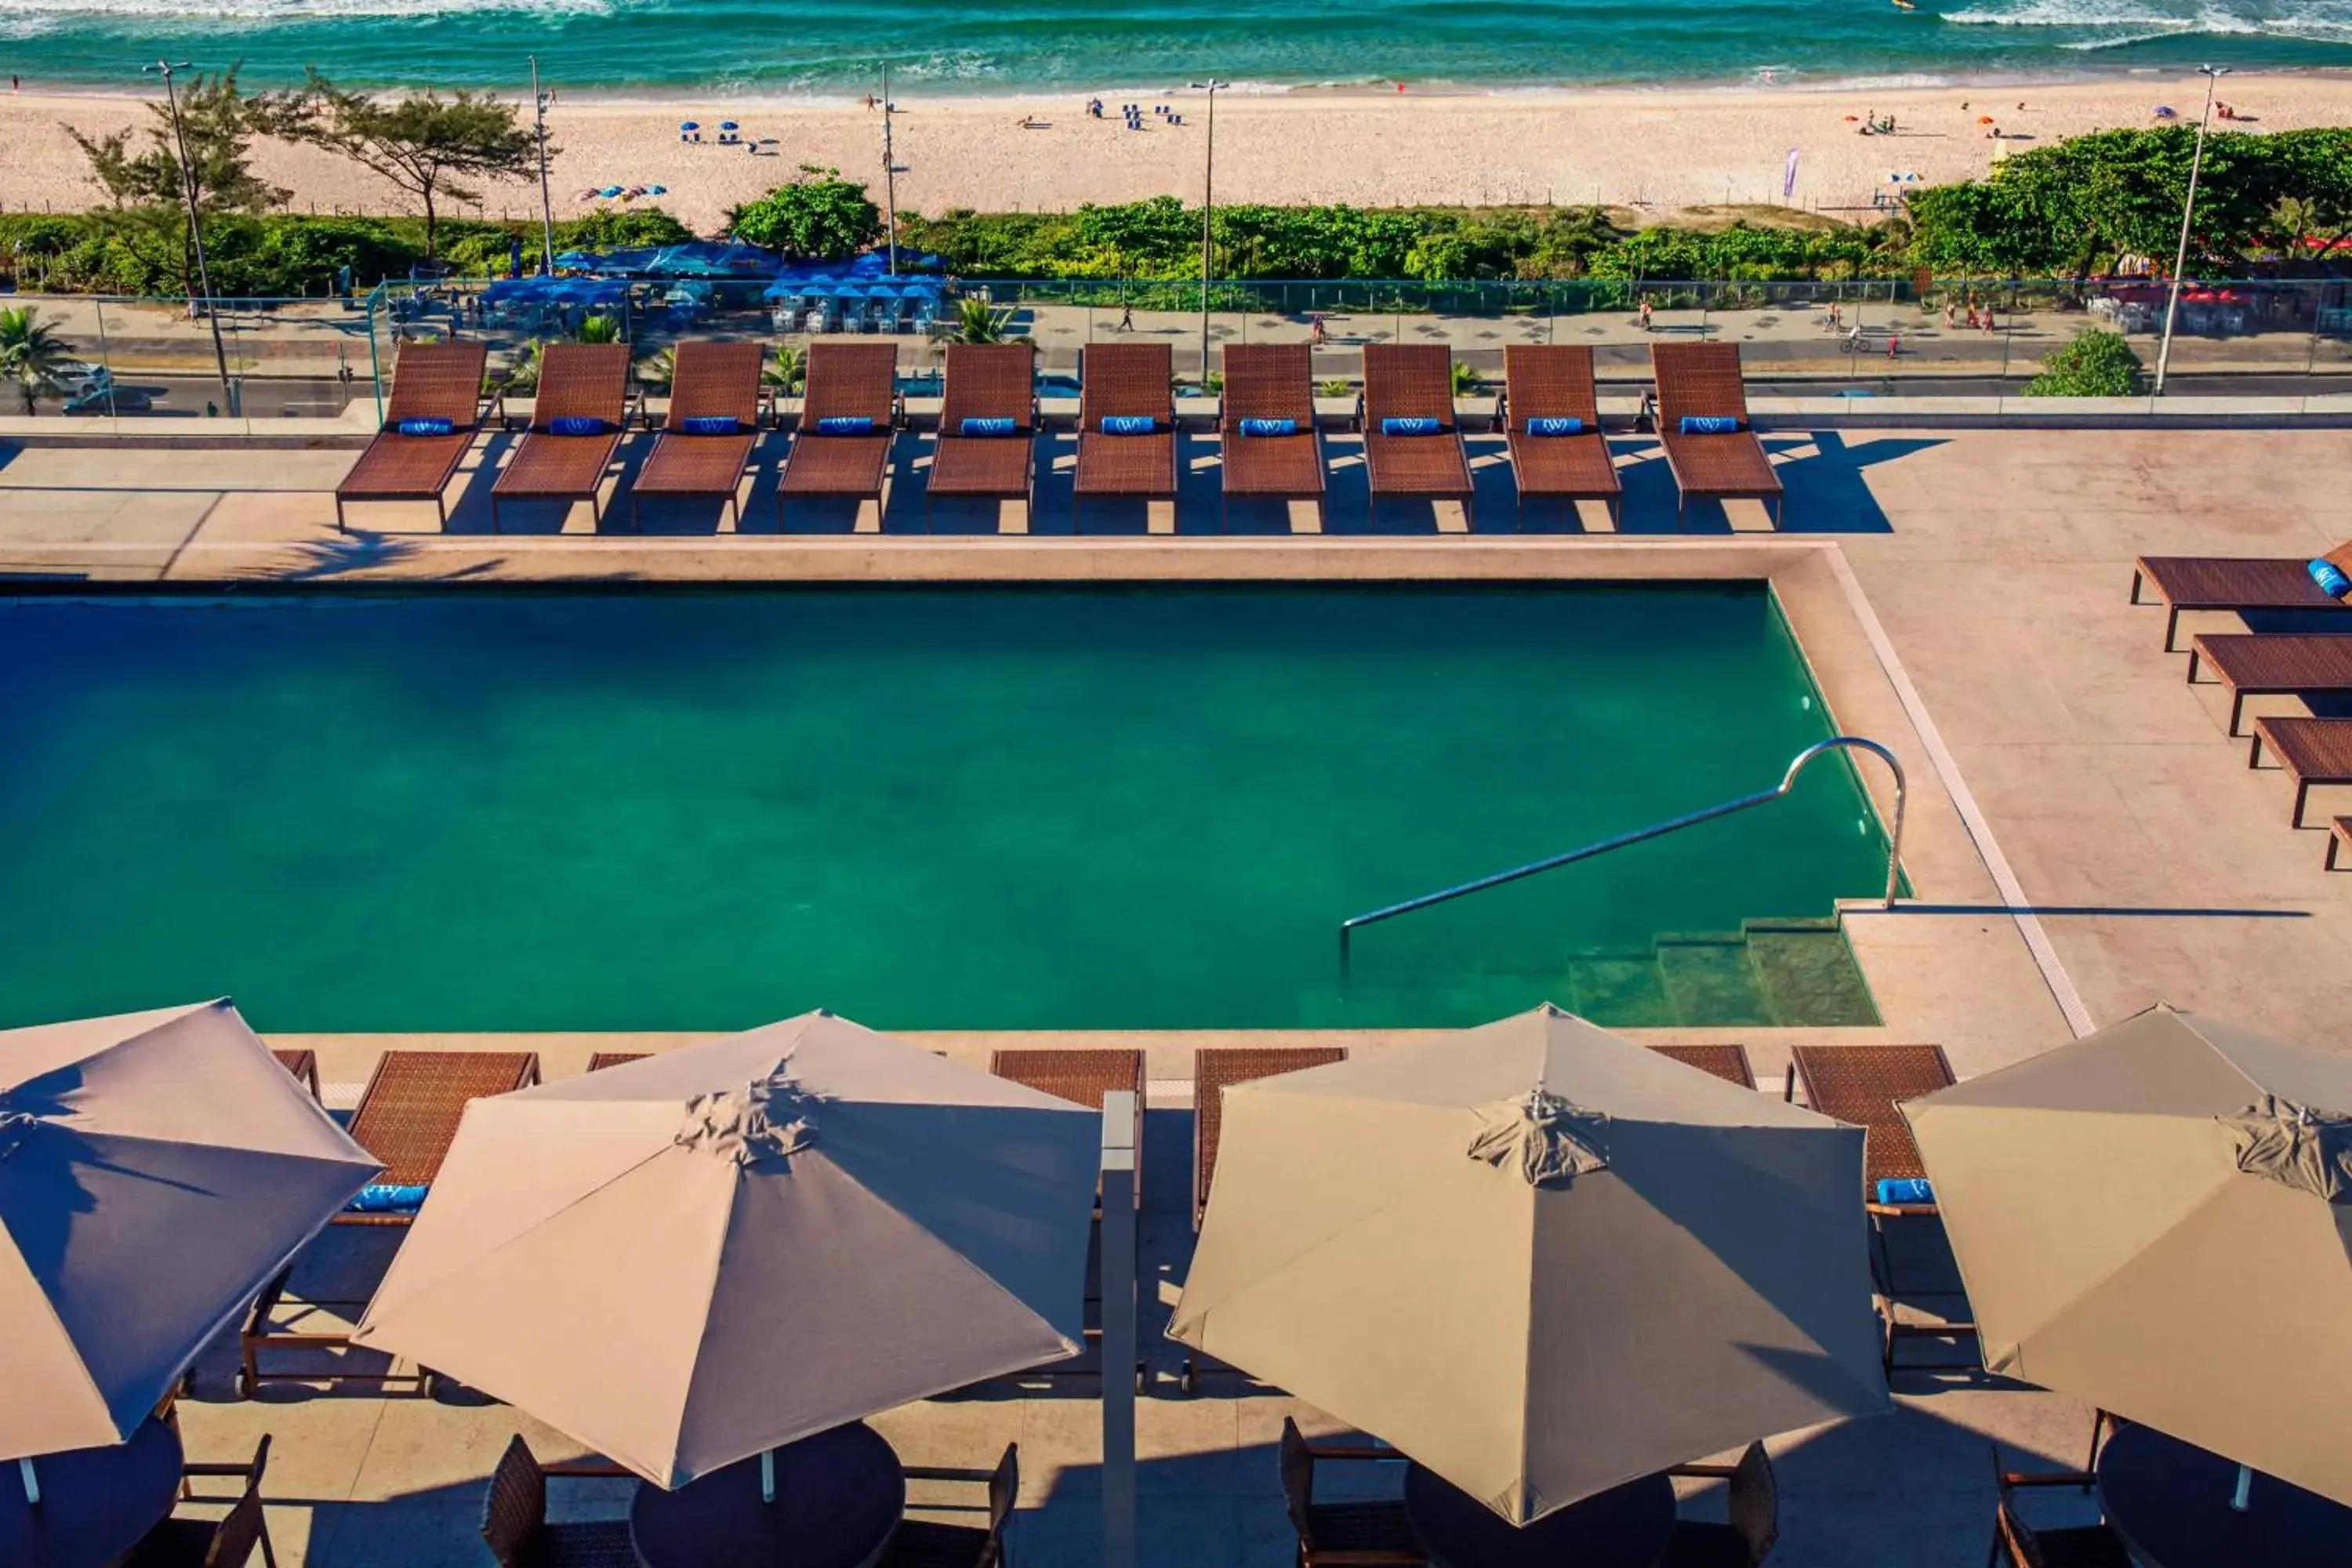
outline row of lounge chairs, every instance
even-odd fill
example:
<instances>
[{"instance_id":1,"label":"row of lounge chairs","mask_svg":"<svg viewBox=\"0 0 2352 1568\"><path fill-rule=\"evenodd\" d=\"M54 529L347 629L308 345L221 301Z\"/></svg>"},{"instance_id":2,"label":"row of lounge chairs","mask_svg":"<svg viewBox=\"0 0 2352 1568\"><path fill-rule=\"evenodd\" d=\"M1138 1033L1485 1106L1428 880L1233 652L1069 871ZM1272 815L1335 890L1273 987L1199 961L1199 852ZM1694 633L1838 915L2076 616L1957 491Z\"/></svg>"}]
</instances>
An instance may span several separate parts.
<instances>
[{"instance_id":1,"label":"row of lounge chairs","mask_svg":"<svg viewBox=\"0 0 2352 1568\"><path fill-rule=\"evenodd\" d=\"M401 352L383 427L335 491L338 528L354 501L433 501L446 526L446 489L484 420L484 344L411 344ZM775 496L780 517L788 500L882 500L894 434L905 422L893 344L820 341L809 348L803 410ZM1520 501L1601 502L1620 521L1623 490L1603 432L1590 347L1509 346L1498 413ZM632 492L632 514L644 499L723 500L740 523L738 493L762 422L761 348L751 342L686 342L676 346L670 408ZM601 525L598 493L627 425L627 349L622 344L552 344L543 351L530 429L490 491L494 531L502 500L588 500ZM1372 500L1455 501L1471 516L1475 490L1455 411L1451 351L1442 345L1369 345L1359 415ZM1219 412L1223 500L1324 503L1327 473L1307 344L1230 345ZM941 413L925 497L1034 503L1034 439L1042 426L1029 344L950 344ZM1118 342L1083 351L1074 508L1102 500L1174 500L1180 473L1170 345ZM1736 345L1663 343L1653 348L1660 437L1682 500L1757 499L1780 521L1784 489L1749 423Z\"/></svg>"}]
</instances>

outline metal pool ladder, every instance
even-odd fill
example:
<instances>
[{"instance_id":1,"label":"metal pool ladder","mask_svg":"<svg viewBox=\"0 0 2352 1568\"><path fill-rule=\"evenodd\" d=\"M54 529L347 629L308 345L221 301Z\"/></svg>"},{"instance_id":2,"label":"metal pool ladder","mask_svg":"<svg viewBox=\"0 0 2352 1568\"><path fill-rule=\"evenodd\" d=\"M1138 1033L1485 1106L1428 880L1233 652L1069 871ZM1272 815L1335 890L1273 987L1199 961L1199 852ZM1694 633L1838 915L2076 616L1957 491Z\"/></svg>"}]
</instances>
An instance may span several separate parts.
<instances>
[{"instance_id":1,"label":"metal pool ladder","mask_svg":"<svg viewBox=\"0 0 2352 1568\"><path fill-rule=\"evenodd\" d=\"M1886 878L1882 907L1892 908L1898 891L1900 856L1907 789L1904 770L1895 753L1884 744L1865 737L1839 735L1814 743L1794 757L1776 786L1555 856L1348 918L1339 926L1342 975L1348 972L1353 931L1557 868L1780 799L1790 793L1807 766L1818 757L1850 747L1875 755L1889 767L1895 784L1894 819L1889 838Z\"/></svg>"}]
</instances>

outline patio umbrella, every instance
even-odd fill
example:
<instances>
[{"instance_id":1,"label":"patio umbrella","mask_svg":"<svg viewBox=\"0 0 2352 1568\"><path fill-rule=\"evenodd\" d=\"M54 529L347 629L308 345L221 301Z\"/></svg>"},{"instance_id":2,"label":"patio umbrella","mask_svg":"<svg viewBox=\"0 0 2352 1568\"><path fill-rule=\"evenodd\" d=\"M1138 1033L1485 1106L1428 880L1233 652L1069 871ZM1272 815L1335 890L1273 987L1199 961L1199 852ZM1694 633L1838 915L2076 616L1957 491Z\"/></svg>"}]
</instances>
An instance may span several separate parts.
<instances>
[{"instance_id":1,"label":"patio umbrella","mask_svg":"<svg viewBox=\"0 0 2352 1568\"><path fill-rule=\"evenodd\" d=\"M1214 1186L1171 1334L1384 1439L1516 1525L1671 1465L1792 1427L1888 1409L1868 1283L1860 1130L1706 1076L1548 1006L1474 1030L1226 1089Z\"/></svg>"},{"instance_id":2,"label":"patio umbrella","mask_svg":"<svg viewBox=\"0 0 2352 1568\"><path fill-rule=\"evenodd\" d=\"M118 1443L137 1429L202 1349L380 1168L265 1049L227 1000L212 1004L0 1031L0 1460Z\"/></svg>"},{"instance_id":3,"label":"patio umbrella","mask_svg":"<svg viewBox=\"0 0 2352 1568\"><path fill-rule=\"evenodd\" d=\"M418 1219L357 1331L357 1342L394 1350L519 1405L664 1487L905 1402L1077 1354L1100 1124L1096 1113L825 1015L817 1013L471 1106Z\"/></svg>"},{"instance_id":4,"label":"patio umbrella","mask_svg":"<svg viewBox=\"0 0 2352 1568\"><path fill-rule=\"evenodd\" d=\"M2225 1023L2158 1006L2066 1046L1905 1104L1967 1288L1988 1368L2060 1391L2340 1501L2352 1503L2352 1462L2342 1402L2352 1363L2352 1059L2286 1044Z\"/></svg>"}]
</instances>

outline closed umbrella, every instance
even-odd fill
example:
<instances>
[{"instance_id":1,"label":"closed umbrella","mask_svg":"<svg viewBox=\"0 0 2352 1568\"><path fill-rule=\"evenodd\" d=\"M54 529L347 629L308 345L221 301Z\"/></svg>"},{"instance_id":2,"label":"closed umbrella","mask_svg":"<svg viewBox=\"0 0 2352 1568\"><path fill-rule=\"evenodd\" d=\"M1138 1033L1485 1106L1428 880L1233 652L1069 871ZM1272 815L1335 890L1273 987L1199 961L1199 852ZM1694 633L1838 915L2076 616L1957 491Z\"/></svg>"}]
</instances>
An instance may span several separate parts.
<instances>
[{"instance_id":1,"label":"closed umbrella","mask_svg":"<svg viewBox=\"0 0 2352 1568\"><path fill-rule=\"evenodd\" d=\"M379 1169L262 1046L227 1000L205 1005L0 1031L0 1459L120 1443L140 1426L203 1348Z\"/></svg>"},{"instance_id":2,"label":"closed umbrella","mask_svg":"<svg viewBox=\"0 0 2352 1568\"><path fill-rule=\"evenodd\" d=\"M817 1012L752 1031L469 1106L429 1198L357 1331L357 1342L397 1351L524 1408L664 1488L910 1400L1078 1354L1099 1128L1094 1112Z\"/></svg>"},{"instance_id":3,"label":"closed umbrella","mask_svg":"<svg viewBox=\"0 0 2352 1568\"><path fill-rule=\"evenodd\" d=\"M1214 1184L1195 1257L1169 1333L1380 1436L1516 1525L1672 1465L1781 1430L1888 1409L1869 1290L1861 1172L1863 1132L1655 1055L1550 1006L1458 1035L1226 1089Z\"/></svg>"},{"instance_id":4,"label":"closed umbrella","mask_svg":"<svg viewBox=\"0 0 2352 1568\"><path fill-rule=\"evenodd\" d=\"M2343 1396L2352 1373L2352 1059L2294 1046L2214 1019L2158 1006L2068 1045L1905 1105L1968 1290L1987 1368L2059 1391L2339 1501L2352 1504L2352 1447L2347 1447Z\"/></svg>"}]
</instances>

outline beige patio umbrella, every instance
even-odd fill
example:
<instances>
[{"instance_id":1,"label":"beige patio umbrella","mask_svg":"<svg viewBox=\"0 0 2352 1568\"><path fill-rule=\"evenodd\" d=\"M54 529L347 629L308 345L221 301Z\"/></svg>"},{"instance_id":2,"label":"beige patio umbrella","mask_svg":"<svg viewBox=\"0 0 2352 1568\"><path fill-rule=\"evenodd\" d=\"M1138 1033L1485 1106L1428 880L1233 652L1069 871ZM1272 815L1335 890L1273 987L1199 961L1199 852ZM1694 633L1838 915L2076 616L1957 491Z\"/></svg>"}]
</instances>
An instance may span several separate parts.
<instances>
[{"instance_id":1,"label":"beige patio umbrella","mask_svg":"<svg viewBox=\"0 0 2352 1568\"><path fill-rule=\"evenodd\" d=\"M121 1442L143 1422L202 1349L379 1169L262 1046L229 1001L0 1031L0 1460Z\"/></svg>"},{"instance_id":2,"label":"beige patio umbrella","mask_svg":"<svg viewBox=\"0 0 2352 1568\"><path fill-rule=\"evenodd\" d=\"M2158 1006L2066 1046L1906 1104L1972 1306L1987 1368L2070 1394L2339 1501L2352 1503L2352 1059L2289 1045L2216 1020Z\"/></svg>"},{"instance_id":3,"label":"beige patio umbrella","mask_svg":"<svg viewBox=\"0 0 2352 1568\"><path fill-rule=\"evenodd\" d=\"M1097 1113L822 1013L469 1105L432 1193L355 1334L519 1405L661 1486L674 1488L731 1462L914 1399L1077 1354L1100 1131Z\"/></svg>"},{"instance_id":4,"label":"beige patio umbrella","mask_svg":"<svg viewBox=\"0 0 2352 1568\"><path fill-rule=\"evenodd\" d=\"M1799 1426L1888 1409L1867 1273L1860 1131L1697 1072L1549 1006L1467 1032L1227 1089L1211 1204L1170 1334L1380 1436L1517 1524L1665 1467Z\"/></svg>"}]
</instances>

